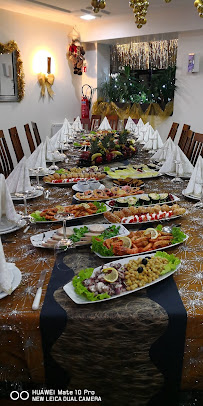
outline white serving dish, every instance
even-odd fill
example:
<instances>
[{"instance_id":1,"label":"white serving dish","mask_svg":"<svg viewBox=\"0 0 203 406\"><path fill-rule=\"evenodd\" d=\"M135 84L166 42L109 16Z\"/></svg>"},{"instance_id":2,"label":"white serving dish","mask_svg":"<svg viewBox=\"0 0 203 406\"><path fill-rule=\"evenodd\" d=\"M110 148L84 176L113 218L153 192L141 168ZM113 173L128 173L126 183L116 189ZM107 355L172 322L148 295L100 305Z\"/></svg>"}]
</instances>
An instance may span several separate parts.
<instances>
[{"instance_id":1,"label":"white serving dish","mask_svg":"<svg viewBox=\"0 0 203 406\"><path fill-rule=\"evenodd\" d=\"M12 292L18 287L21 281L22 275L21 276L21 271L16 267L14 263L7 263L7 265L12 272L13 274L13 278L11 286L12 290ZM4 298L5 297L9 295L5 292L0 292L0 299Z\"/></svg>"},{"instance_id":2,"label":"white serving dish","mask_svg":"<svg viewBox=\"0 0 203 406\"><path fill-rule=\"evenodd\" d=\"M144 289L157 283L167 278L177 271L181 265L180 263L175 270L167 273L166 274L147 284L142 287L137 288L131 291L127 291L122 293L118 295L116 295L106 299L95 301L89 301L84 297L81 296L76 293L73 286L72 281L66 284L63 288L66 293L76 304L80 304L84 305L85 304L100 303L104 301L112 300L136 292L144 288ZM127 258L119 260L120 265L128 264L129 260L130 259ZM112 266L116 263L118 263L117 259L116 261L111 262L106 264L106 267L111 266ZM102 267L98 267L94 269L93 274L100 269ZM139 255L140 259L146 257L147 253L144 254L146 255ZM137 260L138 256L134 257L131 257L130 260L134 260L133 259ZM151 255L152 256L155 254Z\"/></svg>"},{"instance_id":3,"label":"white serving dish","mask_svg":"<svg viewBox=\"0 0 203 406\"><path fill-rule=\"evenodd\" d=\"M53 230L46 232L37 234L30 237L31 242L33 246L40 248L44 248L53 249L54 247L43 246L42 242L45 242L55 234L57 234L57 230ZM122 225L120 225L119 235L128 235L129 233L129 231ZM110 225L108 224L102 224L105 228L106 229L110 227ZM82 225L78 225L80 226L73 226L73 228L80 228L84 226ZM117 227L118 227L119 224L111 224ZM94 224L86 225L88 227ZM87 243L87 245L90 245L90 243ZM57 244L57 239L56 242Z\"/></svg>"}]
</instances>

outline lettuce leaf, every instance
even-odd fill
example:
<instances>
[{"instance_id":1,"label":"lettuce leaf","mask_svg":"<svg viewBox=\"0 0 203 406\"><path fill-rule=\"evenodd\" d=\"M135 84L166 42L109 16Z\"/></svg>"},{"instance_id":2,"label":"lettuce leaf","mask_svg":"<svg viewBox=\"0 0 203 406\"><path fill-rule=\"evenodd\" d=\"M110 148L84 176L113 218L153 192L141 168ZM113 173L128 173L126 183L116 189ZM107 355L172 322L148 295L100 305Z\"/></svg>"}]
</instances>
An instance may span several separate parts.
<instances>
[{"instance_id":1,"label":"lettuce leaf","mask_svg":"<svg viewBox=\"0 0 203 406\"><path fill-rule=\"evenodd\" d=\"M184 240L186 237L186 236L181 230L179 227L173 227L172 231L173 239L171 242L173 244L178 243L184 241Z\"/></svg>"},{"instance_id":2,"label":"lettuce leaf","mask_svg":"<svg viewBox=\"0 0 203 406\"><path fill-rule=\"evenodd\" d=\"M78 275L74 276L73 280L72 278L72 283L74 287L76 293L82 296L84 296L90 301L95 301L104 299L110 297L107 293L99 294L95 296L93 292L91 292L83 285L82 281L86 279L90 278L93 272L94 268L86 268L85 270L81 270Z\"/></svg>"},{"instance_id":3,"label":"lettuce leaf","mask_svg":"<svg viewBox=\"0 0 203 406\"><path fill-rule=\"evenodd\" d=\"M107 209L105 203L101 202L94 201L96 202L92 203L97 207L97 212L95 213L101 213L106 212Z\"/></svg>"},{"instance_id":4,"label":"lettuce leaf","mask_svg":"<svg viewBox=\"0 0 203 406\"><path fill-rule=\"evenodd\" d=\"M155 257L160 257L165 258L169 261L166 265L164 269L160 274L161 275L163 275L169 272L174 271L181 262L181 260L173 254L168 254L165 252L158 251L160 252L156 252Z\"/></svg>"},{"instance_id":5,"label":"lettuce leaf","mask_svg":"<svg viewBox=\"0 0 203 406\"><path fill-rule=\"evenodd\" d=\"M114 254L112 249L113 248L109 249L105 246L104 247L103 241L104 243L104 238L101 236L97 237L92 237L92 251L96 252L102 255L103 256L113 256Z\"/></svg>"},{"instance_id":6,"label":"lettuce leaf","mask_svg":"<svg viewBox=\"0 0 203 406\"><path fill-rule=\"evenodd\" d=\"M114 225L107 228L107 229L103 231L99 237L102 237L104 239L110 238L118 235L119 234L120 226L117 227Z\"/></svg>"},{"instance_id":7,"label":"lettuce leaf","mask_svg":"<svg viewBox=\"0 0 203 406\"><path fill-rule=\"evenodd\" d=\"M31 217L33 217L35 221L46 221L48 220L44 217L41 217L40 215L41 211L37 211L39 210L36 211L32 213L31 212Z\"/></svg>"}]
</instances>

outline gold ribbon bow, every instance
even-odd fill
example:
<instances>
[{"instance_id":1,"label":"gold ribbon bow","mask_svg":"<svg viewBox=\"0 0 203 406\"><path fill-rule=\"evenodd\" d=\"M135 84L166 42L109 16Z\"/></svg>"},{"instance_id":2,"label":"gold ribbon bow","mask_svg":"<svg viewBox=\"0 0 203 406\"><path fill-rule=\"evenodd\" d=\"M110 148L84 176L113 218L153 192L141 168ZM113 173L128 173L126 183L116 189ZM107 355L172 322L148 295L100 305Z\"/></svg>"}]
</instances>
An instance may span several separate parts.
<instances>
[{"instance_id":1,"label":"gold ribbon bow","mask_svg":"<svg viewBox=\"0 0 203 406\"><path fill-rule=\"evenodd\" d=\"M53 84L55 79L53 74L48 74L46 75L42 73L41 72L38 76L38 80L41 87L41 97L45 97L45 90L47 87L47 91L50 97L53 98L54 93L51 87Z\"/></svg>"}]
</instances>

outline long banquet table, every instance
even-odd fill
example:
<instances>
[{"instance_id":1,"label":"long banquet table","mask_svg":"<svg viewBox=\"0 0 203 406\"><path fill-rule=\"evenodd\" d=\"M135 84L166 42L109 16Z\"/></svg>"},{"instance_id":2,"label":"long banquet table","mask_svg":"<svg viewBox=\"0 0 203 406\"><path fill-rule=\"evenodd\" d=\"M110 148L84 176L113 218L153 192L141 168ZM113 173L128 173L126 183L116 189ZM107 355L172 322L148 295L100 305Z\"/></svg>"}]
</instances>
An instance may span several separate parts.
<instances>
[{"instance_id":1,"label":"long banquet table","mask_svg":"<svg viewBox=\"0 0 203 406\"><path fill-rule=\"evenodd\" d=\"M112 390L108 389L102 396L109 396L109 404L125 405L122 394L132 390L131 386L123 387L123 374L120 382L120 366L125 369L128 376L127 368L132 361L132 355L128 351L129 342L123 330L123 322L130 331L135 351L139 352L136 342L136 332L134 338L132 324L128 327L128 320L131 316L131 323L141 322L145 318L149 318L157 331L152 338L153 342L167 325L167 316L161 306L149 299L145 294L145 289L120 299L116 299L109 309L108 303L103 307L102 312L98 312L94 305L79 306L74 304L60 286L54 293L54 299L67 313L69 321L62 334L55 342L52 349L52 355L55 361L68 371L70 375L70 387L75 388L88 387L101 389L100 385L103 381L103 387L112 385ZM1 383L10 382L17 383L44 384L45 380L44 362L40 329L40 314L55 261L53 250L36 248L30 243L30 237L35 234L59 227L59 224L48 224L32 225L26 234L22 229L16 232L2 236L3 246L7 260L15 263L22 273L22 280L20 285L13 293L0 301L0 329L1 333L0 354L0 377ZM202 352L203 344L203 296L202 285L203 281L202 264L202 257L203 219L201 209L194 208L194 201L182 197L182 190L186 187L187 181L176 183L171 182L171 177L163 176L158 178L145 180L144 192L168 192L178 195L181 200L181 205L187 209L187 214L180 219L176 219L175 223L181 223L181 227L185 233L190 234L187 242L167 251L178 255L182 262L180 270L173 275L187 313L187 324L181 386L181 390L203 390L203 376L202 372L203 364ZM95 267L109 261L103 261L91 252L89 246L69 251L64 260L67 266L72 269L75 274L86 267ZM42 197L29 201L29 212L56 204L72 202L73 190L69 187L63 187L51 186L49 201ZM132 386L137 398L137 405L144 405L154 392L149 390L145 396L145 387L140 376L134 382L133 373L131 369ZM31 307L36 290L36 285L42 269L47 269L39 310L33 311ZM155 367L148 363L144 366L150 371L147 378L148 387L159 386L162 381L162 376ZM141 151L130 161L137 164L146 163L149 158L148 154ZM90 367L92 357L102 348L106 349L105 355L95 356L94 369ZM106 369L111 367L114 372L112 383L112 375L103 376L102 364ZM105 222L102 215L90 221L86 220L82 224ZM120 345L120 352L125 353L125 357L117 359L115 345ZM132 365L133 370L137 367L140 372L144 374L141 361ZM110 323L102 327L104 322L115 318L117 322L114 326ZM126 343L123 347L117 338L119 334ZM107 187L113 183L107 178L104 183ZM145 331L137 339L142 341ZM22 210L23 205L19 204L15 207ZM89 342L88 351L84 348ZM98 342L91 341L91 336ZM149 375L154 376L152 382ZM112 355L108 353L111 347ZM117 380L119 385L114 384Z\"/></svg>"}]
</instances>

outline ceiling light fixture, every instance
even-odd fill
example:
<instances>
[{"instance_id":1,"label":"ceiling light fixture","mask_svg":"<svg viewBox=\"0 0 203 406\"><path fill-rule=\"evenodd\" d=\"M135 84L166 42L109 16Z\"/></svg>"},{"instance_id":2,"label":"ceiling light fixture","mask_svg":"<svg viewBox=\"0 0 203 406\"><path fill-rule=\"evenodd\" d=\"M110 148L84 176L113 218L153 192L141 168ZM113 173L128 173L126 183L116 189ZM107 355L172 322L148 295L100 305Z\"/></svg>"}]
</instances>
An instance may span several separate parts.
<instances>
[{"instance_id":1,"label":"ceiling light fixture","mask_svg":"<svg viewBox=\"0 0 203 406\"><path fill-rule=\"evenodd\" d=\"M96 18L96 17L90 14L86 14L79 17L82 19L87 20L91 20Z\"/></svg>"}]
</instances>

